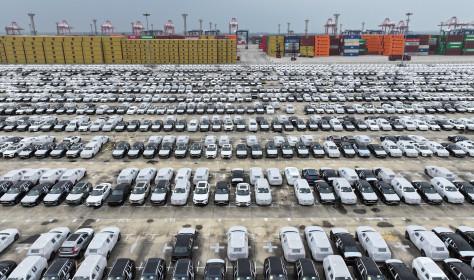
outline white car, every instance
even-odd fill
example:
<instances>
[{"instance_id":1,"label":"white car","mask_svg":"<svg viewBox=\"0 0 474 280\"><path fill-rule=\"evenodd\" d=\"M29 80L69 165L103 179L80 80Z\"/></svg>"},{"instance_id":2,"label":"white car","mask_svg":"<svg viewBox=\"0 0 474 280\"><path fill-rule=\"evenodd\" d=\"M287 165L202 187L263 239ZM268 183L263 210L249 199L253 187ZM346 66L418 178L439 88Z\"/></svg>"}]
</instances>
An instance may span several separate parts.
<instances>
[{"instance_id":1,"label":"white car","mask_svg":"<svg viewBox=\"0 0 474 280\"><path fill-rule=\"evenodd\" d=\"M232 158L232 153L233 153L232 149L232 145L230 144L224 144L221 149L221 158L226 159L228 159Z\"/></svg>"},{"instance_id":2,"label":"white car","mask_svg":"<svg viewBox=\"0 0 474 280\"><path fill-rule=\"evenodd\" d=\"M412 262L412 267L414 276L421 280L448 280L448 278L441 268L429 257L416 257ZM463 278L463 276L460 277Z\"/></svg>"},{"instance_id":3,"label":"white car","mask_svg":"<svg viewBox=\"0 0 474 280\"><path fill-rule=\"evenodd\" d=\"M456 142L456 146L460 147L466 154L472 157L474 157L474 145L469 141L459 141L461 142Z\"/></svg>"},{"instance_id":4,"label":"white car","mask_svg":"<svg viewBox=\"0 0 474 280\"><path fill-rule=\"evenodd\" d=\"M236 206L250 206L251 204L251 196L250 185L246 183L238 183L236 187L236 194L235 192L236 198Z\"/></svg>"},{"instance_id":5,"label":"white car","mask_svg":"<svg viewBox=\"0 0 474 280\"><path fill-rule=\"evenodd\" d=\"M231 226L227 234L228 239L227 246L227 256L230 261L235 261L240 258L248 258L249 253L248 238L249 233L246 227L240 226Z\"/></svg>"},{"instance_id":6,"label":"white car","mask_svg":"<svg viewBox=\"0 0 474 280\"><path fill-rule=\"evenodd\" d=\"M382 142L382 146L385 151L389 156L394 157L400 157L402 156L402 152L394 142L389 140L385 140Z\"/></svg>"},{"instance_id":7,"label":"white car","mask_svg":"<svg viewBox=\"0 0 474 280\"><path fill-rule=\"evenodd\" d=\"M433 141L428 141L427 144L428 148L436 155L439 157L449 157L449 153L442 145L438 143Z\"/></svg>"},{"instance_id":8,"label":"white car","mask_svg":"<svg viewBox=\"0 0 474 280\"><path fill-rule=\"evenodd\" d=\"M207 159L215 159L217 156L217 145L215 144L211 144L207 146L206 150L205 155Z\"/></svg>"},{"instance_id":9,"label":"white car","mask_svg":"<svg viewBox=\"0 0 474 280\"><path fill-rule=\"evenodd\" d=\"M454 185L452 182L445 178L441 177L435 177L430 180L430 184L435 188L438 193L444 200L445 201L451 203L462 204L464 201L464 197Z\"/></svg>"},{"instance_id":10,"label":"white car","mask_svg":"<svg viewBox=\"0 0 474 280\"><path fill-rule=\"evenodd\" d=\"M285 110L287 114L294 114L295 112L295 111L294 107L290 104L288 105L286 105Z\"/></svg>"},{"instance_id":11,"label":"white car","mask_svg":"<svg viewBox=\"0 0 474 280\"><path fill-rule=\"evenodd\" d=\"M449 181L453 181L454 179L454 175L451 171L444 167L432 166L425 166L425 174L426 174L433 178L436 177L443 177L449 180Z\"/></svg>"},{"instance_id":12,"label":"white car","mask_svg":"<svg viewBox=\"0 0 474 280\"><path fill-rule=\"evenodd\" d=\"M312 257L317 261L322 261L326 257L334 254L331 244L327 235L322 227L316 226L307 226L304 231L305 231L305 235L308 246L311 252Z\"/></svg>"},{"instance_id":13,"label":"white car","mask_svg":"<svg viewBox=\"0 0 474 280\"><path fill-rule=\"evenodd\" d=\"M428 141L425 137L417 135L408 135L409 138L417 143L422 144L426 144Z\"/></svg>"},{"instance_id":14,"label":"white car","mask_svg":"<svg viewBox=\"0 0 474 280\"><path fill-rule=\"evenodd\" d=\"M184 205L187 203L190 191L191 185L189 181L190 180L179 180L178 182L177 180L175 187L171 196L171 204L174 205Z\"/></svg>"},{"instance_id":15,"label":"white car","mask_svg":"<svg viewBox=\"0 0 474 280\"><path fill-rule=\"evenodd\" d=\"M404 178L399 177L395 177L397 178L392 179L391 184L395 191L401 199L401 201L406 203L409 204L420 204L421 202L421 198L419 194L418 194L410 182Z\"/></svg>"},{"instance_id":16,"label":"white car","mask_svg":"<svg viewBox=\"0 0 474 280\"><path fill-rule=\"evenodd\" d=\"M398 141L396 144L405 156L410 157L418 157L419 154L415 147L411 142L407 141Z\"/></svg>"},{"instance_id":17,"label":"white car","mask_svg":"<svg viewBox=\"0 0 474 280\"><path fill-rule=\"evenodd\" d=\"M335 178L333 181L333 187L336 195L340 200L342 204L356 204L357 200L357 197L353 189L350 184L346 179L342 178Z\"/></svg>"},{"instance_id":18,"label":"white car","mask_svg":"<svg viewBox=\"0 0 474 280\"><path fill-rule=\"evenodd\" d=\"M132 191L130 195L129 200L130 204L136 204L141 205L145 203L146 199L150 192L151 191L151 187L149 182L147 181L138 181Z\"/></svg>"},{"instance_id":19,"label":"white car","mask_svg":"<svg viewBox=\"0 0 474 280\"><path fill-rule=\"evenodd\" d=\"M421 131L425 131L429 130L429 126L428 125L425 121L419 120L414 120L414 124L416 125L417 129Z\"/></svg>"},{"instance_id":20,"label":"white car","mask_svg":"<svg viewBox=\"0 0 474 280\"><path fill-rule=\"evenodd\" d=\"M270 188L267 180L262 178L256 180L254 188L255 188L255 196L256 204L259 205L271 205L272 201L272 198Z\"/></svg>"},{"instance_id":21,"label":"white car","mask_svg":"<svg viewBox=\"0 0 474 280\"><path fill-rule=\"evenodd\" d=\"M109 183L101 183L93 188L91 193L86 200L86 206L101 206L102 204L110 193L111 189L111 184Z\"/></svg>"},{"instance_id":22,"label":"white car","mask_svg":"<svg viewBox=\"0 0 474 280\"><path fill-rule=\"evenodd\" d=\"M193 203L196 205L207 205L209 201L210 190L210 186L208 182L206 181L199 181L195 187L193 195Z\"/></svg>"},{"instance_id":23,"label":"white car","mask_svg":"<svg viewBox=\"0 0 474 280\"><path fill-rule=\"evenodd\" d=\"M375 120L369 120L371 119L367 120L366 119L365 123L370 131L379 131L380 129L378 125Z\"/></svg>"},{"instance_id":24,"label":"white car","mask_svg":"<svg viewBox=\"0 0 474 280\"><path fill-rule=\"evenodd\" d=\"M420 156L425 157L429 157L433 156L433 152L424 144L414 143L413 145L415 149L416 149Z\"/></svg>"},{"instance_id":25,"label":"white car","mask_svg":"<svg viewBox=\"0 0 474 280\"><path fill-rule=\"evenodd\" d=\"M339 158L340 156L340 152L338 148L334 142L332 141L325 141L323 145L323 148L327 155L332 158Z\"/></svg>"},{"instance_id":26,"label":"white car","mask_svg":"<svg viewBox=\"0 0 474 280\"><path fill-rule=\"evenodd\" d=\"M302 205L313 205L314 203L314 198L313 191L311 190L309 185L306 179L297 179L294 185L294 191L299 204Z\"/></svg>"},{"instance_id":27,"label":"white car","mask_svg":"<svg viewBox=\"0 0 474 280\"><path fill-rule=\"evenodd\" d=\"M20 235L18 230L13 228L8 228L10 229L7 229L0 231L0 252L2 252L10 245L19 238Z\"/></svg>"}]
</instances>

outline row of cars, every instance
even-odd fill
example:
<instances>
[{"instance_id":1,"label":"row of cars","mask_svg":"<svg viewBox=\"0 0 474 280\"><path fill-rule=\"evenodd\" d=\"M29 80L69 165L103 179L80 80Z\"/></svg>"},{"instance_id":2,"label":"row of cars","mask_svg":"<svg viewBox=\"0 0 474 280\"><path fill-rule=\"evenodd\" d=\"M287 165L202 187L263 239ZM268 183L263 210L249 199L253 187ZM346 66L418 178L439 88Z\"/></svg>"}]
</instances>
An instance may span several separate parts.
<instances>
[{"instance_id":1,"label":"row of cars","mask_svg":"<svg viewBox=\"0 0 474 280\"><path fill-rule=\"evenodd\" d=\"M106 203L112 206L122 205L128 201L132 205L142 205L148 201L153 205L163 205L169 203L176 206L186 205L191 197L194 205L208 205L212 198L215 205L228 205L231 200L231 194L235 193L235 206L250 206L254 200L257 205L265 206L273 204L272 187L282 186L285 178L287 184L293 187L297 203L301 205L314 205L317 197L322 204L332 204L338 200L343 204L355 204L358 200L365 205L379 204L379 200L388 205L397 205L402 202L408 204L420 204L423 199L426 203L439 205L444 202L453 204L474 203L474 188L473 181L469 182L455 180L454 174L444 167L426 166L424 172L432 178L429 182L417 180L411 182L404 178L396 175L391 169L384 167L376 167L372 169L360 168L354 169L343 167L336 170L324 167L318 170L309 167L299 170L294 167L286 167L282 172L276 168L270 168L265 171L259 167L251 167L247 175L242 168L231 169L230 180L217 182L214 188L209 182L211 177L210 168L197 168L193 174L192 168L181 168L175 173L174 168L145 168L141 170L134 168L126 168L119 174L115 188L109 183L100 183L95 186L86 181L80 181L85 175L85 169L81 168L68 170L63 168L55 169L29 169L13 170L3 176L0 184L2 193L0 203L4 205L14 205L20 203L24 206L35 206L42 202L46 205L58 205L65 201L69 204L83 204L98 207ZM234 191L230 190L232 186L236 187Z\"/></svg>"}]
</instances>

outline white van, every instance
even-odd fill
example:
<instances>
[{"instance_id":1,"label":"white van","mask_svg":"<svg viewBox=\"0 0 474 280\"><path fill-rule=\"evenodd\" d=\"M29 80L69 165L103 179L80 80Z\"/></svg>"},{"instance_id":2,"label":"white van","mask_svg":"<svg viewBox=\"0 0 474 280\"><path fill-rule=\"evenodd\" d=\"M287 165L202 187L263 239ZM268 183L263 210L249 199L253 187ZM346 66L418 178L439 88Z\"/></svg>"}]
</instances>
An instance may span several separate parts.
<instances>
[{"instance_id":1,"label":"white van","mask_svg":"<svg viewBox=\"0 0 474 280\"><path fill-rule=\"evenodd\" d=\"M346 179L342 178L335 178L333 181L333 186L335 193L339 199L340 199L342 204L356 204L357 200L357 197L349 182Z\"/></svg>"},{"instance_id":2,"label":"white van","mask_svg":"<svg viewBox=\"0 0 474 280\"><path fill-rule=\"evenodd\" d=\"M323 261L323 265L324 275L326 276L326 280L337 280L341 279L348 280L352 280L352 278L348 268L343 258L339 255L330 255L326 257L325 257Z\"/></svg>"},{"instance_id":3,"label":"white van","mask_svg":"<svg viewBox=\"0 0 474 280\"><path fill-rule=\"evenodd\" d=\"M86 169L84 168L72 168L74 169L69 169L65 172L64 172L59 180L60 181L68 181L74 184L75 184L87 175Z\"/></svg>"},{"instance_id":4,"label":"white van","mask_svg":"<svg viewBox=\"0 0 474 280\"><path fill-rule=\"evenodd\" d=\"M39 180L39 183L49 183L54 184L58 182L60 178L67 170L66 168L59 168L55 169L52 169L42 174L42 175Z\"/></svg>"},{"instance_id":5,"label":"white van","mask_svg":"<svg viewBox=\"0 0 474 280\"><path fill-rule=\"evenodd\" d=\"M104 273L107 266L107 262L106 258L100 255L91 255L86 257L77 270L73 278L71 279L76 280L88 279L91 280L100 280L104 278Z\"/></svg>"},{"instance_id":6,"label":"white van","mask_svg":"<svg viewBox=\"0 0 474 280\"><path fill-rule=\"evenodd\" d=\"M117 178L117 185L122 184L127 184L131 185L133 183L137 176L139 172L139 169L137 168L126 168L122 170Z\"/></svg>"},{"instance_id":7,"label":"white van","mask_svg":"<svg viewBox=\"0 0 474 280\"><path fill-rule=\"evenodd\" d=\"M194 174L193 181L192 181L194 185L197 185L199 181L204 181L208 182L210 174L210 172L209 168L205 167L199 167L201 168L197 168Z\"/></svg>"},{"instance_id":8,"label":"white van","mask_svg":"<svg viewBox=\"0 0 474 280\"><path fill-rule=\"evenodd\" d=\"M294 185L297 179L301 179L301 176L297 168L293 167L286 167L284 170L285 177L287 181L288 185Z\"/></svg>"},{"instance_id":9,"label":"white van","mask_svg":"<svg viewBox=\"0 0 474 280\"><path fill-rule=\"evenodd\" d=\"M373 228L368 226L360 226L356 228L356 236L362 246L367 253L369 257L373 259L376 262L383 262L386 260L391 258L391 252L387 244L380 233Z\"/></svg>"},{"instance_id":10,"label":"white van","mask_svg":"<svg viewBox=\"0 0 474 280\"><path fill-rule=\"evenodd\" d=\"M313 258L317 261L322 261L327 256L334 254L332 248L331 244L327 235L324 231L322 227L316 226L309 226L305 228L305 237L307 242Z\"/></svg>"},{"instance_id":11,"label":"white van","mask_svg":"<svg viewBox=\"0 0 474 280\"><path fill-rule=\"evenodd\" d=\"M7 280L16 280L21 279L36 280L40 280L42 276L46 271L48 266L47 260L40 256L28 256L16 267L8 277Z\"/></svg>"},{"instance_id":12,"label":"white van","mask_svg":"<svg viewBox=\"0 0 474 280\"><path fill-rule=\"evenodd\" d=\"M48 260L52 260L62 244L70 233L69 228L65 227L59 227L57 228L52 228L49 232L41 234L39 238L31 245L27 253L28 256L40 256Z\"/></svg>"},{"instance_id":13,"label":"white van","mask_svg":"<svg viewBox=\"0 0 474 280\"><path fill-rule=\"evenodd\" d=\"M88 246L84 256L86 258L91 255L100 255L108 259L110 256L111 252L115 246L117 242L121 239L120 229L116 227L109 227L103 229L98 233L93 238Z\"/></svg>"},{"instance_id":14,"label":"white van","mask_svg":"<svg viewBox=\"0 0 474 280\"><path fill-rule=\"evenodd\" d=\"M412 268L415 276L420 280L427 280L444 279L448 279L448 278L441 268L431 259L427 257L417 257L412 262ZM460 276L462 280L465 276Z\"/></svg>"},{"instance_id":15,"label":"white van","mask_svg":"<svg viewBox=\"0 0 474 280\"><path fill-rule=\"evenodd\" d=\"M136 178L136 182L148 182L150 185L152 179L155 178L157 172L156 168L143 168L138 174Z\"/></svg>"},{"instance_id":16,"label":"white van","mask_svg":"<svg viewBox=\"0 0 474 280\"><path fill-rule=\"evenodd\" d=\"M263 169L259 167L252 167L251 169L250 167L249 173L250 183L251 185L255 185L255 184L258 179L262 179L266 178L264 176Z\"/></svg>"},{"instance_id":17,"label":"white van","mask_svg":"<svg viewBox=\"0 0 474 280\"><path fill-rule=\"evenodd\" d=\"M359 179L358 175L357 174L354 169L343 167L339 168L338 167L338 172L339 176L344 178L352 185L353 185L355 181Z\"/></svg>"},{"instance_id":18,"label":"white van","mask_svg":"<svg viewBox=\"0 0 474 280\"><path fill-rule=\"evenodd\" d=\"M305 258L305 249L301 238L298 229L294 227L282 227L279 234L280 240L282 244L282 248L284 255L286 261L291 262L295 262L300 259Z\"/></svg>"}]
</instances>

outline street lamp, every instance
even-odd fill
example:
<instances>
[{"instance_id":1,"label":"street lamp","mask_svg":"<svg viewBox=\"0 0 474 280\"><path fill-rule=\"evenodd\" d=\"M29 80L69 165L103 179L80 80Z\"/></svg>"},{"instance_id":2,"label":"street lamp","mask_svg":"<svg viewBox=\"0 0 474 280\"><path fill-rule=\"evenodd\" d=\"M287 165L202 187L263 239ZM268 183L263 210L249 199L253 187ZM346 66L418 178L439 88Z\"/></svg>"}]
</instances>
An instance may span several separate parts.
<instances>
[{"instance_id":1,"label":"street lamp","mask_svg":"<svg viewBox=\"0 0 474 280\"><path fill-rule=\"evenodd\" d=\"M147 33L149 29L148 26L148 17L152 14L148 13L145 13L142 15L146 17Z\"/></svg>"},{"instance_id":2,"label":"street lamp","mask_svg":"<svg viewBox=\"0 0 474 280\"><path fill-rule=\"evenodd\" d=\"M401 65L403 68L404 64L405 49L406 43L406 35L408 35L409 26L410 16L414 14L410 12L408 12L406 13L407 19L407 25L405 30L404 39L403 50L401 62Z\"/></svg>"}]
</instances>

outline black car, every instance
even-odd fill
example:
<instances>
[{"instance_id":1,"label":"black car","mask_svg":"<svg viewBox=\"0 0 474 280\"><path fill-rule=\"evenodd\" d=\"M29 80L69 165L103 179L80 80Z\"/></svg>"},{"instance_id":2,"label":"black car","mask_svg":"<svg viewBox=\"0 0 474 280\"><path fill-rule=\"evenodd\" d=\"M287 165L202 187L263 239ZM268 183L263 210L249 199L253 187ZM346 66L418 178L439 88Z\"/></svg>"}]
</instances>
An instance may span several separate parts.
<instances>
[{"instance_id":1,"label":"black car","mask_svg":"<svg viewBox=\"0 0 474 280\"><path fill-rule=\"evenodd\" d=\"M283 159L284 158L292 158L294 157L294 153L293 149L288 142L284 142L286 143L283 143L281 149Z\"/></svg>"},{"instance_id":2,"label":"black car","mask_svg":"<svg viewBox=\"0 0 474 280\"><path fill-rule=\"evenodd\" d=\"M240 183L243 183L244 181L244 173L243 169L237 168L236 168L231 171L231 183L234 187L235 186Z\"/></svg>"},{"instance_id":3,"label":"black car","mask_svg":"<svg viewBox=\"0 0 474 280\"><path fill-rule=\"evenodd\" d=\"M132 158L132 159L140 157L144 150L144 144L141 142L135 142L131 147L127 154L128 158Z\"/></svg>"},{"instance_id":4,"label":"black car","mask_svg":"<svg viewBox=\"0 0 474 280\"><path fill-rule=\"evenodd\" d=\"M236 147L236 157L239 158L247 158L248 156L248 152L247 148L245 144L238 144Z\"/></svg>"},{"instance_id":5,"label":"black car","mask_svg":"<svg viewBox=\"0 0 474 280\"><path fill-rule=\"evenodd\" d=\"M126 129L129 132L134 132L138 131L139 128L141 124L142 123L138 120L132 120L128 125Z\"/></svg>"},{"instance_id":6,"label":"black car","mask_svg":"<svg viewBox=\"0 0 474 280\"><path fill-rule=\"evenodd\" d=\"M152 124L151 120L144 120L142 124L140 125L139 130L142 132L147 132L150 128Z\"/></svg>"},{"instance_id":7,"label":"black car","mask_svg":"<svg viewBox=\"0 0 474 280\"><path fill-rule=\"evenodd\" d=\"M49 142L51 143L46 143L37 148L37 150L35 153L35 157L38 158L46 158L50 153L56 146L55 143Z\"/></svg>"},{"instance_id":8,"label":"black car","mask_svg":"<svg viewBox=\"0 0 474 280\"><path fill-rule=\"evenodd\" d=\"M265 147L266 157L269 158L278 158L279 154L278 148L275 145L273 141L270 141L266 143Z\"/></svg>"},{"instance_id":9,"label":"black car","mask_svg":"<svg viewBox=\"0 0 474 280\"><path fill-rule=\"evenodd\" d=\"M43 200L44 205L57 205L61 204L64 199L65 199L69 192L69 191L73 185L70 181L60 181L54 185L51 189L49 193L51 195L56 195L53 199L49 200L50 199L46 198L47 200Z\"/></svg>"},{"instance_id":10,"label":"black car","mask_svg":"<svg viewBox=\"0 0 474 280\"><path fill-rule=\"evenodd\" d=\"M44 274L42 279L68 280L70 279L70 275L74 275L76 271L76 262L73 260L69 258L59 258L55 260Z\"/></svg>"},{"instance_id":11,"label":"black car","mask_svg":"<svg viewBox=\"0 0 474 280\"><path fill-rule=\"evenodd\" d=\"M466 182L456 181L451 182L458 188L459 192L460 192L464 195L466 199L469 203L473 203L474 201L474 185L470 183Z\"/></svg>"},{"instance_id":12,"label":"black car","mask_svg":"<svg viewBox=\"0 0 474 280\"><path fill-rule=\"evenodd\" d=\"M11 273L17 266L16 262L8 260L4 260L6 261L0 261L0 278L3 279L7 279L8 277Z\"/></svg>"},{"instance_id":13,"label":"black car","mask_svg":"<svg viewBox=\"0 0 474 280\"><path fill-rule=\"evenodd\" d=\"M187 155L187 145L183 144L178 144L175 150L175 157L178 158L185 158Z\"/></svg>"},{"instance_id":14,"label":"black car","mask_svg":"<svg viewBox=\"0 0 474 280\"><path fill-rule=\"evenodd\" d=\"M464 158L466 154L460 147L453 143L441 143L442 146L448 151L451 156L460 158Z\"/></svg>"},{"instance_id":15,"label":"black car","mask_svg":"<svg viewBox=\"0 0 474 280\"><path fill-rule=\"evenodd\" d=\"M118 122L114 129L117 132L121 132L126 131L129 124L129 122L125 121L121 121L119 122Z\"/></svg>"},{"instance_id":16,"label":"black car","mask_svg":"<svg viewBox=\"0 0 474 280\"><path fill-rule=\"evenodd\" d=\"M361 256L361 254L356 244L354 237L350 233L342 231L336 231L335 232L333 228L330 232L330 237L333 241L339 254L342 256L345 261L349 263L354 262L357 258Z\"/></svg>"},{"instance_id":17,"label":"black car","mask_svg":"<svg viewBox=\"0 0 474 280\"><path fill-rule=\"evenodd\" d=\"M171 188L171 183L167 180L159 180L156 182L156 186L152 194L151 199L150 201L152 205L162 205L166 204L168 196L170 192Z\"/></svg>"},{"instance_id":18,"label":"black car","mask_svg":"<svg viewBox=\"0 0 474 280\"><path fill-rule=\"evenodd\" d=\"M387 156L387 154L382 147L378 144L369 144L368 146L367 144L367 149L377 158L386 158Z\"/></svg>"},{"instance_id":19,"label":"black car","mask_svg":"<svg viewBox=\"0 0 474 280\"><path fill-rule=\"evenodd\" d=\"M32 144L23 149L18 156L21 159L28 159L33 157L35 153L38 149L41 146L39 145L34 145Z\"/></svg>"},{"instance_id":20,"label":"black car","mask_svg":"<svg viewBox=\"0 0 474 280\"><path fill-rule=\"evenodd\" d=\"M320 278L318 272L314 263L311 258L304 258L296 261L294 267L295 280L319 280Z\"/></svg>"},{"instance_id":21,"label":"black car","mask_svg":"<svg viewBox=\"0 0 474 280\"><path fill-rule=\"evenodd\" d=\"M319 175L316 169L310 168L303 168L302 171L302 178L306 180L307 181L309 185L314 185L314 182L321 179L320 178Z\"/></svg>"},{"instance_id":22,"label":"black car","mask_svg":"<svg viewBox=\"0 0 474 280\"><path fill-rule=\"evenodd\" d=\"M344 157L350 158L354 158L356 154L350 143L346 142L341 142L339 146L339 150Z\"/></svg>"},{"instance_id":23,"label":"black car","mask_svg":"<svg viewBox=\"0 0 474 280\"><path fill-rule=\"evenodd\" d=\"M366 205L374 205L378 203L378 199L377 198L368 200L364 194L367 194L374 193L374 191L372 187L366 180L361 179L354 181L354 191L361 201L363 203Z\"/></svg>"},{"instance_id":24,"label":"black car","mask_svg":"<svg viewBox=\"0 0 474 280\"><path fill-rule=\"evenodd\" d=\"M451 135L447 137L450 142L456 143L462 141L468 141L469 139L468 137L461 135Z\"/></svg>"},{"instance_id":25,"label":"black car","mask_svg":"<svg viewBox=\"0 0 474 280\"><path fill-rule=\"evenodd\" d=\"M444 130L449 131L453 130L453 124L446 120L438 120L437 123L443 131Z\"/></svg>"},{"instance_id":26,"label":"black car","mask_svg":"<svg viewBox=\"0 0 474 280\"><path fill-rule=\"evenodd\" d=\"M19 203L29 190L30 189L35 185L30 181L19 181L11 186L8 190L2 197L0 201L1 205L15 205ZM8 199L4 199L6 195L8 195Z\"/></svg>"},{"instance_id":27,"label":"black car","mask_svg":"<svg viewBox=\"0 0 474 280\"><path fill-rule=\"evenodd\" d=\"M175 241L171 257L172 261L176 261L184 258L188 259L192 259L194 248L194 243L197 236L196 230L189 228L182 228L178 233L176 237L176 241Z\"/></svg>"},{"instance_id":28,"label":"black car","mask_svg":"<svg viewBox=\"0 0 474 280\"><path fill-rule=\"evenodd\" d=\"M87 198L92 190L92 185L90 182L84 181L80 181L72 188L69 194L73 196L69 197L66 198L66 203L72 205L82 204Z\"/></svg>"},{"instance_id":29,"label":"black car","mask_svg":"<svg viewBox=\"0 0 474 280\"><path fill-rule=\"evenodd\" d=\"M247 258L240 258L234 263L234 267L233 280L255 280L256 278L256 270L254 264L254 262Z\"/></svg>"},{"instance_id":30,"label":"black car","mask_svg":"<svg viewBox=\"0 0 474 280\"><path fill-rule=\"evenodd\" d=\"M122 158L126 156L131 147L129 143L125 141L120 141L117 145L115 149L112 154L113 158Z\"/></svg>"},{"instance_id":31,"label":"black car","mask_svg":"<svg viewBox=\"0 0 474 280\"><path fill-rule=\"evenodd\" d=\"M152 125L151 127L151 131L154 132L158 132L162 129L163 125L163 121L161 120L155 120Z\"/></svg>"},{"instance_id":32,"label":"black car","mask_svg":"<svg viewBox=\"0 0 474 280\"><path fill-rule=\"evenodd\" d=\"M377 179L375 175L372 171L368 169L356 168L355 171L359 177L359 178L367 181L368 182L376 181Z\"/></svg>"},{"instance_id":33,"label":"black car","mask_svg":"<svg viewBox=\"0 0 474 280\"><path fill-rule=\"evenodd\" d=\"M314 182L314 188L316 193L319 198L320 203L325 204L331 204L335 203L335 198L333 192L333 188L325 181L322 180L318 180Z\"/></svg>"},{"instance_id":34,"label":"black car","mask_svg":"<svg viewBox=\"0 0 474 280\"><path fill-rule=\"evenodd\" d=\"M467 264L462 262L462 261L451 259L447 259L443 261L443 269L446 274L450 280L473 280L474 278L474 270Z\"/></svg>"},{"instance_id":35,"label":"black car","mask_svg":"<svg viewBox=\"0 0 474 280\"><path fill-rule=\"evenodd\" d=\"M327 137L327 141L331 141L335 143L337 147L338 146L340 145L342 141L340 137L336 135L332 135Z\"/></svg>"},{"instance_id":36,"label":"black car","mask_svg":"<svg viewBox=\"0 0 474 280\"><path fill-rule=\"evenodd\" d=\"M398 139L396 136L392 136L391 135L387 136L380 136L380 138L379 138L382 143L384 141L387 140L391 141L395 143L399 140ZM412 139L408 140L411 141L411 140Z\"/></svg>"},{"instance_id":37,"label":"black car","mask_svg":"<svg viewBox=\"0 0 474 280\"><path fill-rule=\"evenodd\" d=\"M60 121L54 126L53 130L57 132L59 132L64 131L66 127L70 122L69 120L62 120Z\"/></svg>"},{"instance_id":38,"label":"black car","mask_svg":"<svg viewBox=\"0 0 474 280\"><path fill-rule=\"evenodd\" d=\"M273 131L276 132L282 132L283 128L281 124L277 121L279 120L272 120L271 125Z\"/></svg>"},{"instance_id":39,"label":"black car","mask_svg":"<svg viewBox=\"0 0 474 280\"><path fill-rule=\"evenodd\" d=\"M226 264L224 260L216 259L212 259L207 261L204 271L204 279L221 280L225 280L226 278Z\"/></svg>"},{"instance_id":40,"label":"black car","mask_svg":"<svg viewBox=\"0 0 474 280\"><path fill-rule=\"evenodd\" d=\"M461 236L472 246L474 246L474 230L471 229L473 228L462 226L461 226L457 228L455 232Z\"/></svg>"},{"instance_id":41,"label":"black car","mask_svg":"<svg viewBox=\"0 0 474 280\"><path fill-rule=\"evenodd\" d=\"M310 149L312 154L314 158L323 158L325 157L325 153L323 148L319 142L313 142L312 144L311 142Z\"/></svg>"},{"instance_id":42,"label":"black car","mask_svg":"<svg viewBox=\"0 0 474 280\"><path fill-rule=\"evenodd\" d=\"M280 257L272 256L274 257L269 257L264 260L263 271L264 269L264 278L265 280L269 280L280 279L278 280L288 279L288 274L286 269L282 258Z\"/></svg>"},{"instance_id":43,"label":"black car","mask_svg":"<svg viewBox=\"0 0 474 280\"><path fill-rule=\"evenodd\" d=\"M352 122L354 123L353 124L355 128L359 131L365 131L367 130L367 126L365 122L361 120L356 120Z\"/></svg>"},{"instance_id":44,"label":"black car","mask_svg":"<svg viewBox=\"0 0 474 280\"><path fill-rule=\"evenodd\" d=\"M145 148L143 152L143 157L146 159L150 159L155 157L158 151L158 143L152 142L153 143L148 143Z\"/></svg>"},{"instance_id":45,"label":"black car","mask_svg":"<svg viewBox=\"0 0 474 280\"><path fill-rule=\"evenodd\" d=\"M13 184L11 181L0 181L0 197L4 195Z\"/></svg>"},{"instance_id":46,"label":"black car","mask_svg":"<svg viewBox=\"0 0 474 280\"><path fill-rule=\"evenodd\" d=\"M133 280L135 277L136 272L136 268L135 261L127 258L120 258L115 261L115 262L108 275L107 279L110 280L114 280L118 279L125 280Z\"/></svg>"},{"instance_id":47,"label":"black car","mask_svg":"<svg viewBox=\"0 0 474 280\"><path fill-rule=\"evenodd\" d=\"M194 280L195 278L195 269L193 261L190 259L178 259L174 268L171 279L182 280Z\"/></svg>"},{"instance_id":48,"label":"black car","mask_svg":"<svg viewBox=\"0 0 474 280\"><path fill-rule=\"evenodd\" d=\"M338 178L339 177L336 171L332 169L328 168L323 168L319 170L320 177L324 180L329 183L331 183L334 178Z\"/></svg>"},{"instance_id":49,"label":"black car","mask_svg":"<svg viewBox=\"0 0 474 280\"><path fill-rule=\"evenodd\" d=\"M306 124L308 129L311 131L317 131L318 129L318 124L315 120L311 119L309 120L308 120Z\"/></svg>"},{"instance_id":50,"label":"black car","mask_svg":"<svg viewBox=\"0 0 474 280\"><path fill-rule=\"evenodd\" d=\"M158 154L159 158L170 158L173 148L172 144L170 143L166 143L162 145L160 150Z\"/></svg>"},{"instance_id":51,"label":"black car","mask_svg":"<svg viewBox=\"0 0 474 280\"><path fill-rule=\"evenodd\" d=\"M295 147L296 153L298 157L303 158L308 158L309 156L309 150L302 142L298 142Z\"/></svg>"},{"instance_id":52,"label":"black car","mask_svg":"<svg viewBox=\"0 0 474 280\"><path fill-rule=\"evenodd\" d=\"M35 206L39 204L47 193L48 193L53 185L52 183L42 183L35 186L29 190L25 197L21 202L22 207L23 206Z\"/></svg>"},{"instance_id":53,"label":"black car","mask_svg":"<svg viewBox=\"0 0 474 280\"><path fill-rule=\"evenodd\" d=\"M375 262L372 258L368 257L359 257L355 262L354 269L354 273L357 279L362 280L383 280L385 279L383 275Z\"/></svg>"},{"instance_id":54,"label":"black car","mask_svg":"<svg viewBox=\"0 0 474 280\"><path fill-rule=\"evenodd\" d=\"M164 259L158 258L149 258L146 263L143 269L140 279L143 280L165 280L166 278L167 270L166 266L166 262Z\"/></svg>"},{"instance_id":55,"label":"black car","mask_svg":"<svg viewBox=\"0 0 474 280\"><path fill-rule=\"evenodd\" d=\"M114 206L123 205L124 203L127 199L131 192L132 188L130 184L122 183L123 184L118 184L113 190L110 196L108 197L107 202L109 206Z\"/></svg>"},{"instance_id":56,"label":"black car","mask_svg":"<svg viewBox=\"0 0 474 280\"><path fill-rule=\"evenodd\" d=\"M412 181L411 183L418 193L426 203L438 205L442 203L442 199L438 194L435 188L429 183L421 181Z\"/></svg>"},{"instance_id":57,"label":"black car","mask_svg":"<svg viewBox=\"0 0 474 280\"><path fill-rule=\"evenodd\" d=\"M65 156L66 154L66 153L72 145L72 143L70 142L63 142L59 144L50 152L50 157L53 158L61 158Z\"/></svg>"},{"instance_id":58,"label":"black car","mask_svg":"<svg viewBox=\"0 0 474 280\"><path fill-rule=\"evenodd\" d=\"M402 262L397 260L393 260L391 261L387 261L384 266L387 273L389 280L417 280L417 279L410 268Z\"/></svg>"},{"instance_id":59,"label":"black car","mask_svg":"<svg viewBox=\"0 0 474 280\"><path fill-rule=\"evenodd\" d=\"M471 246L462 236L447 229L441 228L440 229L434 228L432 231L443 241L447 248L450 253L450 256L457 259L470 264L474 256L474 250Z\"/></svg>"},{"instance_id":60,"label":"black car","mask_svg":"<svg viewBox=\"0 0 474 280\"><path fill-rule=\"evenodd\" d=\"M392 200L388 197L393 196L397 196L395 191L391 185L387 183L380 181L376 180L378 181L372 181L371 183L373 187L374 190L384 203L388 205L396 205L400 204L400 199L394 200Z\"/></svg>"},{"instance_id":61,"label":"black car","mask_svg":"<svg viewBox=\"0 0 474 280\"><path fill-rule=\"evenodd\" d=\"M228 182L226 181L220 181L216 183L216 189L214 193L214 203L217 205L228 205L229 203L230 187ZM227 199L223 199L223 197L227 197Z\"/></svg>"}]
</instances>

